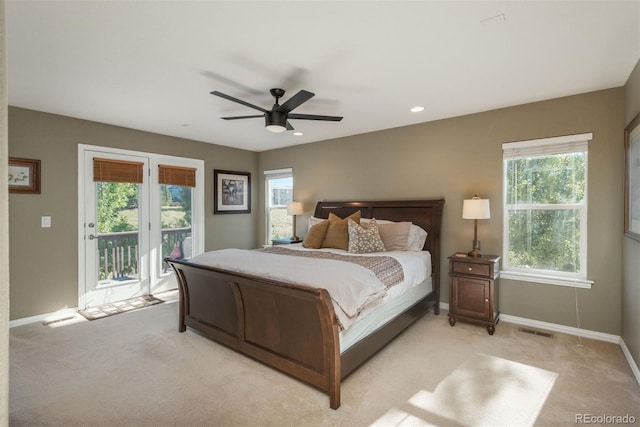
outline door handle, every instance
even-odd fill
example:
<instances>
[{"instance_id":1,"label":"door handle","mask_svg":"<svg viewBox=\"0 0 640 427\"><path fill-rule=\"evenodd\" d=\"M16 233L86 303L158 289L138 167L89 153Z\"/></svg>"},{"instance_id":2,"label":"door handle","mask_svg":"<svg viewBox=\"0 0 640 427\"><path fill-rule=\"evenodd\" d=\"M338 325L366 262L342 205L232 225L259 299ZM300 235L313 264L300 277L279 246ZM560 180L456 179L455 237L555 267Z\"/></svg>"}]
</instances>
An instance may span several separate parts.
<instances>
[{"instance_id":1,"label":"door handle","mask_svg":"<svg viewBox=\"0 0 640 427\"><path fill-rule=\"evenodd\" d=\"M97 238L97 236L93 235L89 235L87 236L89 240L93 240Z\"/></svg>"}]
</instances>

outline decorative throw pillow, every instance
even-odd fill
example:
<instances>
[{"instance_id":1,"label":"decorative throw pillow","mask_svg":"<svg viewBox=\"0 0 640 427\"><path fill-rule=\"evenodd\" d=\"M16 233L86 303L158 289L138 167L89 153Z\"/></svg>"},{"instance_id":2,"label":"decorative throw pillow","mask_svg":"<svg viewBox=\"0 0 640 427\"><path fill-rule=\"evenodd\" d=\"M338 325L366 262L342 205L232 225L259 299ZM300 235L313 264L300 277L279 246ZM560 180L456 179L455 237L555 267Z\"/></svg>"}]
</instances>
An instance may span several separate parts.
<instances>
[{"instance_id":1,"label":"decorative throw pillow","mask_svg":"<svg viewBox=\"0 0 640 427\"><path fill-rule=\"evenodd\" d=\"M412 224L411 222L397 222L393 223L388 223L378 224L379 233L387 251L405 251L407 248L407 244Z\"/></svg>"},{"instance_id":2,"label":"decorative throw pillow","mask_svg":"<svg viewBox=\"0 0 640 427\"><path fill-rule=\"evenodd\" d=\"M329 220L324 220L316 224L311 227L304 238L302 245L306 248L318 249L322 247L322 244L329 225Z\"/></svg>"},{"instance_id":3,"label":"decorative throw pillow","mask_svg":"<svg viewBox=\"0 0 640 427\"><path fill-rule=\"evenodd\" d=\"M330 212L328 218L329 224L321 247L326 248L331 248L342 249L348 252L349 244L348 223L348 219L352 219L356 223L360 224L360 211L358 211L344 219L343 219Z\"/></svg>"},{"instance_id":4,"label":"decorative throw pillow","mask_svg":"<svg viewBox=\"0 0 640 427\"><path fill-rule=\"evenodd\" d=\"M362 253L383 252L385 251L385 247L379 233L375 218L369 222L367 227L358 224L354 221L350 219L348 221L349 247L348 251L354 253Z\"/></svg>"}]
</instances>

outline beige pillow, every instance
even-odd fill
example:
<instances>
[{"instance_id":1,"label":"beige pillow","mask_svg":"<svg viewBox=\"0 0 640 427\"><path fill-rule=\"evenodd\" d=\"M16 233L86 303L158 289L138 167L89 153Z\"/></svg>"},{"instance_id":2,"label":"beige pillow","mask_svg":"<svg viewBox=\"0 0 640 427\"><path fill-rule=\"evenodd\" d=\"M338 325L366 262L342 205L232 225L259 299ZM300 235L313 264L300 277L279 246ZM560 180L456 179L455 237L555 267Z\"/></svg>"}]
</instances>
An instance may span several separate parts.
<instances>
[{"instance_id":1,"label":"beige pillow","mask_svg":"<svg viewBox=\"0 0 640 427\"><path fill-rule=\"evenodd\" d=\"M331 248L342 249L348 252L349 246L348 219L351 219L358 224L360 223L360 219L361 213L358 211L344 219L342 219L333 213L329 213L328 220L329 224L321 247L326 248Z\"/></svg>"},{"instance_id":2,"label":"beige pillow","mask_svg":"<svg viewBox=\"0 0 640 427\"><path fill-rule=\"evenodd\" d=\"M318 249L322 247L322 244L326 233L329 226L329 220L324 220L318 223L317 223L311 227L304 238L302 245L306 248Z\"/></svg>"},{"instance_id":3,"label":"beige pillow","mask_svg":"<svg viewBox=\"0 0 640 427\"><path fill-rule=\"evenodd\" d=\"M397 222L395 223L380 223L377 225L381 239L387 251L405 251L406 249L412 223L410 222Z\"/></svg>"},{"instance_id":4,"label":"beige pillow","mask_svg":"<svg viewBox=\"0 0 640 427\"><path fill-rule=\"evenodd\" d=\"M367 226L360 225L348 218L348 223L349 243L348 241L349 252L354 253L364 253L383 252L385 251L385 247L381 239L375 219L372 219Z\"/></svg>"}]
</instances>

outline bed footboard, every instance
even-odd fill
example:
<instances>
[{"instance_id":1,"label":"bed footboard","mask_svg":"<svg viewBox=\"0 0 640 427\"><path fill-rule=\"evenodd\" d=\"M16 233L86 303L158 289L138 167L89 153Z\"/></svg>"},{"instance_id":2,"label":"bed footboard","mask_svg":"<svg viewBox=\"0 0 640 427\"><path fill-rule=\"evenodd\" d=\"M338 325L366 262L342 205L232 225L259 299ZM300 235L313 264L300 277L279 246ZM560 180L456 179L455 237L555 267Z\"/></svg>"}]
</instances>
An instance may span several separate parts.
<instances>
[{"instance_id":1,"label":"bed footboard","mask_svg":"<svg viewBox=\"0 0 640 427\"><path fill-rule=\"evenodd\" d=\"M187 327L193 328L211 339L316 387L329 395L331 409L337 409L340 405L340 372L339 333L333 306L328 292L323 289L315 289L189 263L181 260L166 259L176 273L180 292L179 331L184 332Z\"/></svg>"}]
</instances>

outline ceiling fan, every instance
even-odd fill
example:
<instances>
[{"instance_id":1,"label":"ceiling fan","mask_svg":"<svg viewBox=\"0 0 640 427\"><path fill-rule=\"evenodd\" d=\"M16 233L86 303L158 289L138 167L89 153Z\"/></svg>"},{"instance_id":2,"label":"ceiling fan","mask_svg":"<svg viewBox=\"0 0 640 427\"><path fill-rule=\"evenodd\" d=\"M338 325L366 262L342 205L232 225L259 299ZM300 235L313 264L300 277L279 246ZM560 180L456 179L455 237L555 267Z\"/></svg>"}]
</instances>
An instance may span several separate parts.
<instances>
[{"instance_id":1,"label":"ceiling fan","mask_svg":"<svg viewBox=\"0 0 640 427\"><path fill-rule=\"evenodd\" d=\"M281 105L277 102L285 95L285 90L278 88L274 88L270 90L271 95L276 99L271 111L217 91L209 92L212 94L237 103L244 105L262 112L264 114L243 116L221 117L225 120L230 120L265 117L265 126L268 131L275 133L280 133L289 130L294 130L293 126L289 123L288 119L316 120L323 121L340 121L344 117L335 116L317 115L290 113L293 110L314 96L315 94L305 90L301 90Z\"/></svg>"}]
</instances>

